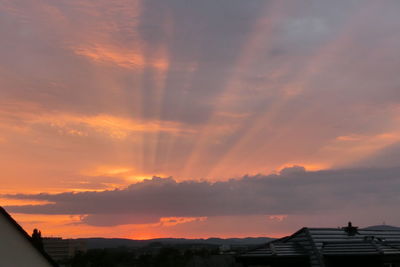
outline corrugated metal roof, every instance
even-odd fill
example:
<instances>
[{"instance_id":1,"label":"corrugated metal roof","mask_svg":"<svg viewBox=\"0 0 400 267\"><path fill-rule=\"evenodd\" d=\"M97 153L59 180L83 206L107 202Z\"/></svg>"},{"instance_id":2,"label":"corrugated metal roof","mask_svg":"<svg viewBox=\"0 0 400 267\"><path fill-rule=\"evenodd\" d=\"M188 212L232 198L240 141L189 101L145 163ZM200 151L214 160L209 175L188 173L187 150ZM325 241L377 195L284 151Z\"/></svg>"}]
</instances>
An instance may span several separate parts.
<instances>
[{"instance_id":1,"label":"corrugated metal roof","mask_svg":"<svg viewBox=\"0 0 400 267\"><path fill-rule=\"evenodd\" d=\"M321 253L324 255L345 255L362 254L366 254L370 255L372 254L377 255L381 254L381 252L379 248L372 242L354 242L350 241L352 242L336 242L324 243L323 248L322 246Z\"/></svg>"},{"instance_id":2,"label":"corrugated metal roof","mask_svg":"<svg viewBox=\"0 0 400 267\"><path fill-rule=\"evenodd\" d=\"M292 235L268 243L264 246L249 252L243 255L245 257L285 257L308 256L312 267L324 267L323 256L348 255L400 255L400 230L396 229L385 229L381 230L371 229L358 229L349 225L350 228L303 228Z\"/></svg>"},{"instance_id":3,"label":"corrugated metal roof","mask_svg":"<svg viewBox=\"0 0 400 267\"><path fill-rule=\"evenodd\" d=\"M250 251L242 256L251 257L263 257L282 256L287 257L308 255L307 253L302 246L296 243L276 243L270 242L263 246L254 250Z\"/></svg>"}]
</instances>

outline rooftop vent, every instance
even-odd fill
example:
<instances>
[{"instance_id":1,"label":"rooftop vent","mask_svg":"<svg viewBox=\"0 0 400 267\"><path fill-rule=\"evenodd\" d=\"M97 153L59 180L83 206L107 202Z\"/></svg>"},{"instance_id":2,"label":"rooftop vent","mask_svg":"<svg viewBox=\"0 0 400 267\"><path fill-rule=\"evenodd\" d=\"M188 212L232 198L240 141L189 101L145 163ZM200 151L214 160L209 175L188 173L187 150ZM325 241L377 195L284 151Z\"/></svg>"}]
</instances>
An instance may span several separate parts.
<instances>
[{"instance_id":1,"label":"rooftop vent","mask_svg":"<svg viewBox=\"0 0 400 267\"><path fill-rule=\"evenodd\" d=\"M347 227L346 227L341 228L346 232L348 236L353 236L358 233L358 227L357 227L352 226L352 224L353 223L349 222Z\"/></svg>"}]
</instances>

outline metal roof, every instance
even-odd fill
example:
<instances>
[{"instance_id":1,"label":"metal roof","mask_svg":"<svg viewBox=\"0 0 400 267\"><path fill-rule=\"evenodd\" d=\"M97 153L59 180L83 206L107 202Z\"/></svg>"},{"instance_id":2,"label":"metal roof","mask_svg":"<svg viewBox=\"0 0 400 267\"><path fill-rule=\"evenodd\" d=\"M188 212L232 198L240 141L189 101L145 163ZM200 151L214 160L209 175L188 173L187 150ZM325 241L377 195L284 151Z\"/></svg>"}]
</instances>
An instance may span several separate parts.
<instances>
[{"instance_id":1,"label":"metal roof","mask_svg":"<svg viewBox=\"0 0 400 267\"><path fill-rule=\"evenodd\" d=\"M312 267L325 266L323 256L346 256L355 255L359 256L376 255L396 255L400 256L400 229L360 229L351 226L350 222L348 227L338 228L303 228L290 236L272 241L261 247L241 255L241 257L291 257L308 256Z\"/></svg>"},{"instance_id":2,"label":"metal roof","mask_svg":"<svg viewBox=\"0 0 400 267\"><path fill-rule=\"evenodd\" d=\"M256 257L277 256L301 256L308 255L306 251L299 244L293 243L276 243L270 242L261 247L260 247L245 254L242 256L249 257Z\"/></svg>"}]
</instances>

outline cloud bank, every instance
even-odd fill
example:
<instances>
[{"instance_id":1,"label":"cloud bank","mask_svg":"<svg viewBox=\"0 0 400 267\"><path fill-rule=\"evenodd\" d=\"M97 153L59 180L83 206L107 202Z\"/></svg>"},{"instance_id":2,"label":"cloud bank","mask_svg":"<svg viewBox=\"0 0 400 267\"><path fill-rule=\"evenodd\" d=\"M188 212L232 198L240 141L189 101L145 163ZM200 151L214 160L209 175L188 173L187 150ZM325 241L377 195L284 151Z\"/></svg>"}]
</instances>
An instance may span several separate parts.
<instances>
[{"instance_id":1,"label":"cloud bank","mask_svg":"<svg viewBox=\"0 0 400 267\"><path fill-rule=\"evenodd\" d=\"M264 215L273 216L277 214L283 214L287 216L298 215L304 216L330 212L346 213L350 210L367 210L373 214L382 208L397 210L400 199L398 192L400 185L400 168L376 169L353 169L318 171L307 171L303 168L297 166L284 169L278 174L249 176L221 182L191 181L178 182L171 178L161 178L157 177L134 184L124 189L109 190L98 192L73 192L57 194L26 194L8 195L3 197L18 199L45 200L53 204L36 205L10 206L6 207L10 212L33 214L59 214L82 215L82 223L101 226L108 225L155 223L166 217L206 217Z\"/></svg>"}]
</instances>

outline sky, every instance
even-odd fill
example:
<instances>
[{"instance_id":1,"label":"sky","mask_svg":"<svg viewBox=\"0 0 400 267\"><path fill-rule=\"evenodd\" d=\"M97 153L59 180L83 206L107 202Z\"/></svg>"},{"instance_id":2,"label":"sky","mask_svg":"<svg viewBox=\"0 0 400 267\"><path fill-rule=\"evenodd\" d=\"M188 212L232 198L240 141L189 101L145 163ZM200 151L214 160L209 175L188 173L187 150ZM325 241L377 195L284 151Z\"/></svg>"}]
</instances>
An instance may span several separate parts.
<instances>
[{"instance_id":1,"label":"sky","mask_svg":"<svg viewBox=\"0 0 400 267\"><path fill-rule=\"evenodd\" d=\"M297 1L265 0L165 0L0 0L0 203L28 232L37 226L45 236L80 237L121 237L139 239L163 237L205 238L210 237L285 236L304 226L325 227L344 226L349 220L360 227L379 224L400 225L400 74L400 2L396 0L378 1L362 0L301 0Z\"/></svg>"}]
</instances>

